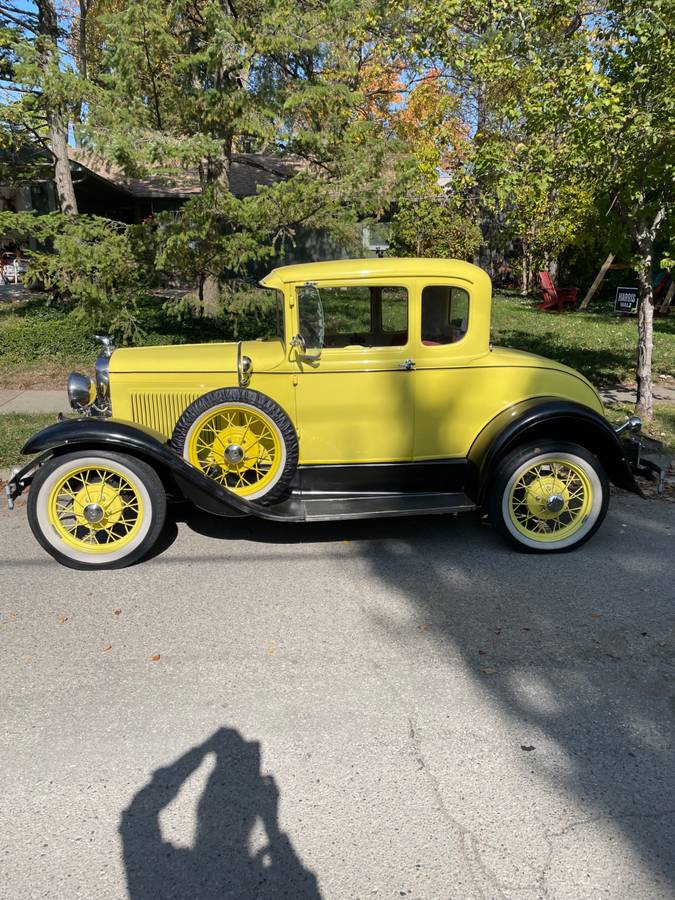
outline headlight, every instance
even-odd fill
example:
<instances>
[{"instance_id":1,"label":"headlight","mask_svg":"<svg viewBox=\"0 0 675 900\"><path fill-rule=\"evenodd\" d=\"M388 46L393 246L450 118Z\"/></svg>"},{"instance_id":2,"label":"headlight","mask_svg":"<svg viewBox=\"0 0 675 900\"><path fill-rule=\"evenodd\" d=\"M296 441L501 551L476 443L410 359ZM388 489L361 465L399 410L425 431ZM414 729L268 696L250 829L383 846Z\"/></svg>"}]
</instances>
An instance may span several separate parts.
<instances>
[{"instance_id":1,"label":"headlight","mask_svg":"<svg viewBox=\"0 0 675 900\"><path fill-rule=\"evenodd\" d=\"M83 374L74 372L69 375L67 381L67 392L70 404L73 409L77 411L83 411L91 406L94 402L96 398L96 386L91 378Z\"/></svg>"},{"instance_id":2,"label":"headlight","mask_svg":"<svg viewBox=\"0 0 675 900\"><path fill-rule=\"evenodd\" d=\"M96 385L98 393L98 399L103 400L107 399L109 395L109 376L110 356L99 356L96 360L95 365L96 381Z\"/></svg>"}]
</instances>

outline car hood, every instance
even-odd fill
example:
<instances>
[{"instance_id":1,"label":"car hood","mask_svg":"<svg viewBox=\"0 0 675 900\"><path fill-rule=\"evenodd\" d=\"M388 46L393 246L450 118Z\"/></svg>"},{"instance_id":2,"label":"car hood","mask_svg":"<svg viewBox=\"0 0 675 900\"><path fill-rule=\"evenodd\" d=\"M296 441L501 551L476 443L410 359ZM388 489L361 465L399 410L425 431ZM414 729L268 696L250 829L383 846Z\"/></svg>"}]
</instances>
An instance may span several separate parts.
<instances>
[{"instance_id":1,"label":"car hood","mask_svg":"<svg viewBox=\"0 0 675 900\"><path fill-rule=\"evenodd\" d=\"M136 348L121 348L114 351L110 361L110 373L174 373L197 372L235 372L237 367L237 342L232 342L152 346ZM280 341L254 341L242 341L242 354L251 357L254 371L261 372L277 368L284 360L284 348Z\"/></svg>"}]
</instances>

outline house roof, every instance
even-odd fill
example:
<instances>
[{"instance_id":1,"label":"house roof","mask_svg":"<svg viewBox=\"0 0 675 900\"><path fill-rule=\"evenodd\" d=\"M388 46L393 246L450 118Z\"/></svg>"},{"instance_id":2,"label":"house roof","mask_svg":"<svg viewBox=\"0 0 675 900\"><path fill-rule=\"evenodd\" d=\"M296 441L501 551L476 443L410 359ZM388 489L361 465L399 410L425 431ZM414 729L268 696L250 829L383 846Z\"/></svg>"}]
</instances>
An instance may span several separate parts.
<instances>
[{"instance_id":1,"label":"house roof","mask_svg":"<svg viewBox=\"0 0 675 900\"><path fill-rule=\"evenodd\" d=\"M163 174L150 175L144 178L133 178L126 176L122 169L105 161L97 155L83 149L68 147L68 153L71 161L95 177L108 182L136 198L164 198L187 199L201 192L199 173L196 168L189 168L175 174ZM230 181L231 192L237 196L254 195L259 187L273 184L289 178L305 167L299 159L285 159L269 154L233 154Z\"/></svg>"}]
</instances>

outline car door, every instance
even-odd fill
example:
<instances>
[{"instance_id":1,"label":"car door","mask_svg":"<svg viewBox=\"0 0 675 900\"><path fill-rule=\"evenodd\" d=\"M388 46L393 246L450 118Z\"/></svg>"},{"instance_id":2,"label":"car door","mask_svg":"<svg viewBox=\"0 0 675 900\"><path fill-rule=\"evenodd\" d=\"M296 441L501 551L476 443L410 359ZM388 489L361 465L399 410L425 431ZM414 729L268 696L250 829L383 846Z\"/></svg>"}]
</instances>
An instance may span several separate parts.
<instances>
[{"instance_id":1,"label":"car door","mask_svg":"<svg viewBox=\"0 0 675 900\"><path fill-rule=\"evenodd\" d=\"M372 280L357 282L335 282L294 286L297 328L300 338L295 347L297 371L297 407L300 438L300 462L304 464L337 464L401 462L412 460L414 433L414 390L410 362L410 290L407 284Z\"/></svg>"}]
</instances>

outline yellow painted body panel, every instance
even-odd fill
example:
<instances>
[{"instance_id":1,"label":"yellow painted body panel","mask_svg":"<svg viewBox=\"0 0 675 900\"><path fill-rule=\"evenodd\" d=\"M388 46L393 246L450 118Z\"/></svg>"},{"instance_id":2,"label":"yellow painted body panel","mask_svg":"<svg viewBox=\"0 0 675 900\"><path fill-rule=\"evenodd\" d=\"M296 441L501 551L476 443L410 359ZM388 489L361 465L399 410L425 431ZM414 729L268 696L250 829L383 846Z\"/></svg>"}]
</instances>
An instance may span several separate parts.
<instances>
[{"instance_id":1,"label":"yellow painted body panel","mask_svg":"<svg viewBox=\"0 0 675 900\"><path fill-rule=\"evenodd\" d=\"M516 403L532 397L556 397L578 402L602 414L602 404L591 384L574 370L541 357L489 346L491 283L486 273L469 263L453 260L387 258L331 261L275 269L260 283L282 291L285 299L285 331L283 341L244 341L241 351L252 359L253 373L248 387L272 398L286 411L299 433L300 460L302 464L380 462L465 457L478 432L497 414ZM152 426L168 438L185 406L209 390L237 386L235 342L116 350L109 365L113 415ZM320 287L357 285L402 286L408 291L408 342L406 346L325 348L317 362L302 361L290 341L298 331L296 291L310 281ZM425 345L421 339L421 291L426 284L457 286L469 292L468 331L460 341L446 345ZM415 362L412 371L401 367L408 358Z\"/></svg>"}]
</instances>

